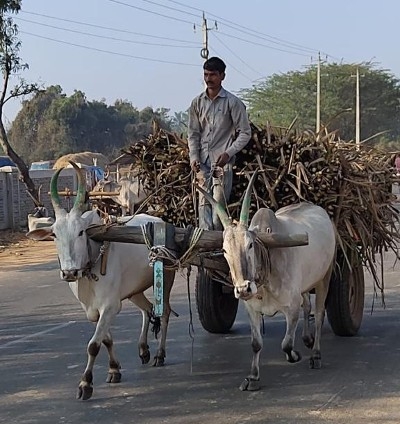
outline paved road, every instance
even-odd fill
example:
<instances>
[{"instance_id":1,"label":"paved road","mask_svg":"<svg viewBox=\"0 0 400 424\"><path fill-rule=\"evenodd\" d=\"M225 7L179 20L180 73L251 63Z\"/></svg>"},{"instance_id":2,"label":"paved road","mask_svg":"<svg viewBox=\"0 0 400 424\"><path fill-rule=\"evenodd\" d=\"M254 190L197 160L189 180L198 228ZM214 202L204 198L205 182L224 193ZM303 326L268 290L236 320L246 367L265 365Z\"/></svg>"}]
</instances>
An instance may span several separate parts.
<instances>
[{"instance_id":1,"label":"paved road","mask_svg":"<svg viewBox=\"0 0 400 424\"><path fill-rule=\"evenodd\" d=\"M324 327L322 347L323 365L322 370L309 370L307 358L308 354L299 337L297 346L305 358L297 364L288 364L279 348L284 331L284 323L281 317L266 319L265 345L261 362L262 391L256 392L240 392L238 386L249 370L251 353L247 318L241 306L232 333L228 335L212 335L204 331L199 324L193 301L193 282L191 287L194 339L189 336L189 309L185 278L178 277L172 296L173 307L181 316L171 319L165 368L155 368L140 365L136 347L141 319L138 312L128 302L116 320L113 331L118 356L122 364L123 382L112 386L105 383L107 360L105 352L101 351L95 369L93 398L86 402L75 400L76 388L86 360L86 344L92 333L92 325L88 323L67 285L58 280L57 263L52 262L14 269L0 268L0 422L27 424L86 423L100 424L151 423L183 424L190 423L275 423L336 423L400 423L400 345L399 330L400 304L400 274L397 266L393 269L393 257L388 257L385 263L386 293L386 310L376 301L372 316L372 283L368 275L365 314L359 336L351 338L342 338L334 336L327 322ZM154 353L156 343L152 340L151 347Z\"/></svg>"}]
</instances>

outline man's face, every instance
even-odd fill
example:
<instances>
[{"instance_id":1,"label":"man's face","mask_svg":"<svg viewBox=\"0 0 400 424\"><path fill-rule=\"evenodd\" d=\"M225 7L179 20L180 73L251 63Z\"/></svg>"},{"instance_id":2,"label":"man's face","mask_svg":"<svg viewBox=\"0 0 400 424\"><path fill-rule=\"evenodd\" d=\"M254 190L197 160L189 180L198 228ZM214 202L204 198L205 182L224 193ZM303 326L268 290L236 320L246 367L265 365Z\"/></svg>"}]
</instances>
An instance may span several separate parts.
<instances>
[{"instance_id":1,"label":"man's face","mask_svg":"<svg viewBox=\"0 0 400 424\"><path fill-rule=\"evenodd\" d=\"M221 73L217 71L204 70L204 80L206 84L207 88L212 89L220 88L223 81L225 77L225 73L223 72Z\"/></svg>"}]
</instances>

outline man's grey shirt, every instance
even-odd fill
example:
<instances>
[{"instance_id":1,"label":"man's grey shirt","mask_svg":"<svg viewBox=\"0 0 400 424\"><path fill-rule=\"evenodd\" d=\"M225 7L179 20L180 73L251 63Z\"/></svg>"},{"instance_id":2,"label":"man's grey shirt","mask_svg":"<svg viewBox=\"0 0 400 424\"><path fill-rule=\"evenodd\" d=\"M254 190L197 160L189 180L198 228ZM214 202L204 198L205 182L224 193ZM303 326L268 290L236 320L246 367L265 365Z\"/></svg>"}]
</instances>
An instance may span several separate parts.
<instances>
[{"instance_id":1,"label":"man's grey shirt","mask_svg":"<svg viewBox=\"0 0 400 424\"><path fill-rule=\"evenodd\" d=\"M204 164L209 156L211 164L215 163L220 155L225 152L229 155L231 163L233 161L234 155L244 148L249 141L251 136L251 130L245 106L241 100L221 87L221 89L217 96L211 100L204 91L192 101L189 111L188 134L188 140L190 163L198 161ZM235 132L238 132L238 137L234 140Z\"/></svg>"}]
</instances>

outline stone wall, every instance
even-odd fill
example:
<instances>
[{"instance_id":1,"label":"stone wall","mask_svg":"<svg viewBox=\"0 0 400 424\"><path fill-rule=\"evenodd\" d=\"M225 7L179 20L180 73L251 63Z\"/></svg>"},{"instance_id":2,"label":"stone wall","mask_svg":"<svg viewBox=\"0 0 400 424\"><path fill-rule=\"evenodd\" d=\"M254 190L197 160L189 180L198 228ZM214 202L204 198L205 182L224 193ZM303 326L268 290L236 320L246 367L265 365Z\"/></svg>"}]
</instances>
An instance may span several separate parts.
<instances>
[{"instance_id":1,"label":"stone wall","mask_svg":"<svg viewBox=\"0 0 400 424\"><path fill-rule=\"evenodd\" d=\"M0 230L9 229L18 230L27 228L27 215L32 212L34 208L34 204L31 198L27 193L26 187L19 179L19 174L17 168L8 167L0 168ZM30 175L38 189L40 186L40 197L41 201L48 210L50 216L54 217L54 213L49 194L51 177L54 175L55 170L38 170L34 171L30 171ZM58 179L58 188L60 192L66 188L72 190L76 190L77 186L77 177L74 169L67 168L63 170ZM73 206L74 198L60 197L62 206L68 210Z\"/></svg>"}]
</instances>

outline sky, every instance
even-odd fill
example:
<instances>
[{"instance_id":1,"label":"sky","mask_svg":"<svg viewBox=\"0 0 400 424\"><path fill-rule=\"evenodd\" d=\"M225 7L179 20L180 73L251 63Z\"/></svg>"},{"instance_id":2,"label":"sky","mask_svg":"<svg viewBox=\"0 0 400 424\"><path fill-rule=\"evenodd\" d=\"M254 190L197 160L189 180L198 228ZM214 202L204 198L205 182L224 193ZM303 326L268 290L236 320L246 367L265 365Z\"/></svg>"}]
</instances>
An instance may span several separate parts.
<instances>
[{"instance_id":1,"label":"sky","mask_svg":"<svg viewBox=\"0 0 400 424\"><path fill-rule=\"evenodd\" d=\"M201 50L203 46L203 12L207 21L209 56L220 56L227 64L224 88L235 93L244 88L249 88L271 75L306 69L308 65L317 63L319 51L322 60L329 62L357 63L371 61L400 79L399 31L400 1L396 0L301 0L202 0L47 0L22 0L22 11L13 19L19 28L22 45L20 56L30 67L20 75L27 81L38 83L44 87L59 84L65 94L70 95L76 90L84 92L88 100L102 100L111 105L118 99L129 100L138 110L148 106L169 108L171 113L186 110L192 99L203 90ZM14 101L5 106L5 122L12 122L21 107L20 101Z\"/></svg>"}]
</instances>

